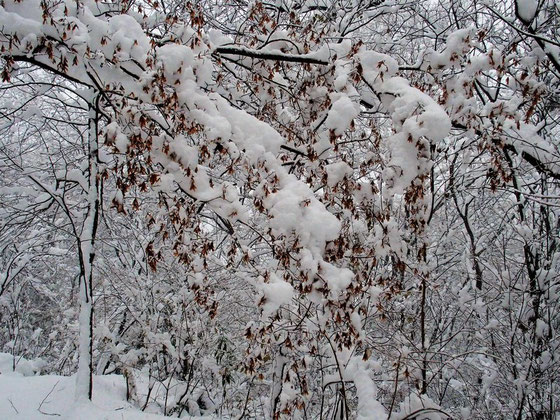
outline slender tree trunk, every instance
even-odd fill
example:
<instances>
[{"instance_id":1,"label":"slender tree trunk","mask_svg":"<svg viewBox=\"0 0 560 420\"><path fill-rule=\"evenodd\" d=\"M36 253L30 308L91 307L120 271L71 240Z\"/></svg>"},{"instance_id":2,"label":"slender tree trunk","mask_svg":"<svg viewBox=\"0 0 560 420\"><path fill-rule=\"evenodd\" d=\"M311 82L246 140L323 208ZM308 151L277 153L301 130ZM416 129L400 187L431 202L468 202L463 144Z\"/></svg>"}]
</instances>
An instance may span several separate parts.
<instances>
[{"instance_id":1,"label":"slender tree trunk","mask_svg":"<svg viewBox=\"0 0 560 420\"><path fill-rule=\"evenodd\" d=\"M99 196L98 140L97 135L98 118L97 111L97 97L93 97L89 107L88 132L87 140L88 144L89 171L88 178L88 209L79 239L80 281L79 348L79 355L78 370L76 382L76 400L92 399L93 377L93 294L92 290L93 284L93 265L95 254L95 239L98 222L100 201Z\"/></svg>"},{"instance_id":2,"label":"slender tree trunk","mask_svg":"<svg viewBox=\"0 0 560 420\"><path fill-rule=\"evenodd\" d=\"M279 408L280 400L280 395L282 391L284 374L285 372L286 358L283 354L283 349L281 345L279 351L274 361L273 367L272 382L271 399L270 397L271 405L270 418L274 420L280 418L280 406Z\"/></svg>"}]
</instances>

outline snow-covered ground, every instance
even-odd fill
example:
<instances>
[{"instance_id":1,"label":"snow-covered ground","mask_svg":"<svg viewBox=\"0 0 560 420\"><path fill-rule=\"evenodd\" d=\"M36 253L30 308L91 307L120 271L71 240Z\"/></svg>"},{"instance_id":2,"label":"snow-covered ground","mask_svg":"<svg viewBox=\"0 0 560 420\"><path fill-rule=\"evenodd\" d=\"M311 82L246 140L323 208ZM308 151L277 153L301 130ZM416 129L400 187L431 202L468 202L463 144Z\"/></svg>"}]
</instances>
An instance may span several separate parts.
<instances>
[{"instance_id":1,"label":"snow-covered ground","mask_svg":"<svg viewBox=\"0 0 560 420\"><path fill-rule=\"evenodd\" d=\"M0 353L0 419L23 419L27 420L44 419L52 420L58 418L71 420L75 419L86 420L126 420L149 420L164 419L164 416L142 412L126 401L126 387L124 378L119 375L94 376L94 394L93 401L78 404L74 402L75 383L75 376L39 375L40 363L27 361L23 359L18 361L15 373L12 368L12 355ZM193 419L187 415L186 418Z\"/></svg>"}]
</instances>

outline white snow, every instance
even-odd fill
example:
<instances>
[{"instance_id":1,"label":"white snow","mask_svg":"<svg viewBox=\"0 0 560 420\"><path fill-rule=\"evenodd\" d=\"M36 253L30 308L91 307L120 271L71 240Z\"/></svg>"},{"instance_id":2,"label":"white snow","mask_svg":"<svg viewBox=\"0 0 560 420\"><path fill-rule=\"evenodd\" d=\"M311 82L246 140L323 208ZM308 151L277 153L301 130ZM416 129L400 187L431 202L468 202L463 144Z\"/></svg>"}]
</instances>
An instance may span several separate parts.
<instances>
[{"instance_id":1,"label":"white snow","mask_svg":"<svg viewBox=\"0 0 560 420\"><path fill-rule=\"evenodd\" d=\"M353 357L346 368L346 375L352 378L355 386L358 399L357 415L356 420L383 420L387 418L387 414L382 404L376 399L377 395L377 388L368 373L369 370L364 362L359 357Z\"/></svg>"},{"instance_id":2,"label":"white snow","mask_svg":"<svg viewBox=\"0 0 560 420\"><path fill-rule=\"evenodd\" d=\"M75 377L52 375L33 375L39 371L40 362L20 359L14 373L11 368L12 362L12 355L0 353L0 418L5 419L40 420L58 418L70 420L96 420L100 419L109 420L154 420L168 418L160 415L142 412L126 401L126 386L124 378L118 375L94 376L94 395L92 403L88 401L79 403L74 403Z\"/></svg>"},{"instance_id":3,"label":"white snow","mask_svg":"<svg viewBox=\"0 0 560 420\"><path fill-rule=\"evenodd\" d=\"M345 162L340 161L326 166L325 170L327 174L327 186L332 187L338 183L343 180L345 176L349 176L353 174L352 168Z\"/></svg>"},{"instance_id":4,"label":"white snow","mask_svg":"<svg viewBox=\"0 0 560 420\"><path fill-rule=\"evenodd\" d=\"M328 113L327 119L325 121L325 126L329 129L334 130L336 135L340 135L348 129L353 119L359 115L359 106L355 103L345 94L340 94L336 93L332 95L333 100L333 104Z\"/></svg>"},{"instance_id":5,"label":"white snow","mask_svg":"<svg viewBox=\"0 0 560 420\"><path fill-rule=\"evenodd\" d=\"M275 236L282 234L288 235L295 231L298 235L301 244L308 247L314 252L320 255L325 246L326 242L337 238L340 230L340 221L328 211L324 207L315 197L310 188L292 175L287 175L281 181L281 188L278 192L271 194L263 200L263 205L268 208L271 216L270 225Z\"/></svg>"},{"instance_id":6,"label":"white snow","mask_svg":"<svg viewBox=\"0 0 560 420\"><path fill-rule=\"evenodd\" d=\"M398 420L408 418L411 413L417 412L419 418L426 420L444 420L449 417L437 411L441 408L426 395L419 395L415 393L412 393L405 398L403 402L400 403L399 410L394 413L394 418Z\"/></svg>"},{"instance_id":7,"label":"white snow","mask_svg":"<svg viewBox=\"0 0 560 420\"><path fill-rule=\"evenodd\" d=\"M350 270L346 268L340 268L326 262L320 262L320 269L321 277L326 280L328 286L330 291L330 294L336 297L339 293L341 291L347 288L351 283L354 277L354 273Z\"/></svg>"},{"instance_id":8,"label":"white snow","mask_svg":"<svg viewBox=\"0 0 560 420\"><path fill-rule=\"evenodd\" d=\"M275 274L271 272L269 283L264 283L260 286L266 300L263 306L263 313L266 315L273 315L281 306L290 302L294 294L294 289L290 284L280 278Z\"/></svg>"},{"instance_id":9,"label":"white snow","mask_svg":"<svg viewBox=\"0 0 560 420\"><path fill-rule=\"evenodd\" d=\"M524 23L528 24L533 20L537 11L538 7L538 1L534 0L516 0L517 13Z\"/></svg>"}]
</instances>

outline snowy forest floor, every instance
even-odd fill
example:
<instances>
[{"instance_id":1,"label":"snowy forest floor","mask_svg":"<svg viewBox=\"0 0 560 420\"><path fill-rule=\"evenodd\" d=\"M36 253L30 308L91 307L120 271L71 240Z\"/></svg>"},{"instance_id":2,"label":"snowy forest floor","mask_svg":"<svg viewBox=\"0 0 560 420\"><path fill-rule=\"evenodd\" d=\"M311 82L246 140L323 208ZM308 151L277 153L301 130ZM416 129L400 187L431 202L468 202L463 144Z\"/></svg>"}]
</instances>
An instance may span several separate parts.
<instances>
[{"instance_id":1,"label":"snowy forest floor","mask_svg":"<svg viewBox=\"0 0 560 420\"><path fill-rule=\"evenodd\" d=\"M72 420L76 419L85 420L154 420L167 418L161 415L143 412L126 401L126 386L124 377L120 375L94 376L94 391L93 401L79 404L74 402L75 376L42 375L36 374L38 368L37 364L23 359L19 360L15 373L12 368L13 356L0 352L0 419L22 419L29 420L58 418ZM203 420L211 417L200 417L184 416L183 418Z\"/></svg>"}]
</instances>

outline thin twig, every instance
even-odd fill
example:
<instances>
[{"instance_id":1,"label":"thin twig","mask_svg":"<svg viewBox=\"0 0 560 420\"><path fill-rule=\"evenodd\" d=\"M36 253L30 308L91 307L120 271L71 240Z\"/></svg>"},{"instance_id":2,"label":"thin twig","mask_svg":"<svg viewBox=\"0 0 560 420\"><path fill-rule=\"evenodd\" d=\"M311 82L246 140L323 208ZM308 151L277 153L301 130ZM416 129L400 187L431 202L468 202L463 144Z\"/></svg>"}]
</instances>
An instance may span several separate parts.
<instances>
[{"instance_id":1,"label":"thin twig","mask_svg":"<svg viewBox=\"0 0 560 420\"><path fill-rule=\"evenodd\" d=\"M47 399L51 394L54 390L60 381L57 381L54 386L53 386L49 392L43 399L38 408L38 411L42 414L52 416L61 416L60 414L54 413L47 413L41 410L42 405L44 404Z\"/></svg>"},{"instance_id":2,"label":"thin twig","mask_svg":"<svg viewBox=\"0 0 560 420\"><path fill-rule=\"evenodd\" d=\"M19 412L15 406L14 405L10 398L7 398L10 403L10 404L14 410L15 410L18 415L19 413Z\"/></svg>"}]
</instances>

